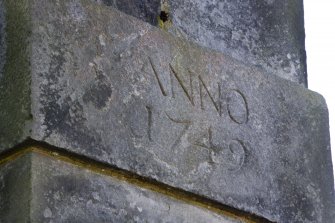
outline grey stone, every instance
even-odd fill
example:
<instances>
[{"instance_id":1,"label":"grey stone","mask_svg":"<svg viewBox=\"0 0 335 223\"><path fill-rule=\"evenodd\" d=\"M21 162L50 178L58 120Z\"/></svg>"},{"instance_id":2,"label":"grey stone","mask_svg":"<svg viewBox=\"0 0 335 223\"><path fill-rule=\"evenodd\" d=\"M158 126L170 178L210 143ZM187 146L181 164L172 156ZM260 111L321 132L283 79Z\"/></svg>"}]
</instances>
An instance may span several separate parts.
<instances>
[{"instance_id":1,"label":"grey stone","mask_svg":"<svg viewBox=\"0 0 335 223\"><path fill-rule=\"evenodd\" d=\"M92 0L98 3L102 3L108 6L111 6L125 13L133 16L144 21L149 23L153 25L158 25L158 21L161 5L161 0Z\"/></svg>"},{"instance_id":2,"label":"grey stone","mask_svg":"<svg viewBox=\"0 0 335 223\"><path fill-rule=\"evenodd\" d=\"M31 119L31 102L30 93L31 87L30 50L31 45L29 41L29 37L31 31L30 16L27 10L28 5L28 1L11 1L11 2L0 0L0 25L1 29L0 40L1 40L0 47L1 50L0 55L1 62L0 63L0 120L0 140L2 145L15 144L25 139L29 132L25 132L27 125ZM4 11L6 14L4 17Z\"/></svg>"},{"instance_id":3,"label":"grey stone","mask_svg":"<svg viewBox=\"0 0 335 223\"><path fill-rule=\"evenodd\" d=\"M31 187L31 164L30 159L20 159L19 161L8 164L3 164L3 160L0 160L0 223L15 223L19 222L26 223L30 222L29 214L30 212L30 200L31 194L29 190Z\"/></svg>"},{"instance_id":4,"label":"grey stone","mask_svg":"<svg viewBox=\"0 0 335 223\"><path fill-rule=\"evenodd\" d=\"M5 54L6 50L5 45L5 38L4 33L5 35L4 26L4 10L3 3L1 0L0 5L0 76L2 73L5 61ZM1 80L1 75L0 78Z\"/></svg>"},{"instance_id":5,"label":"grey stone","mask_svg":"<svg viewBox=\"0 0 335 223\"><path fill-rule=\"evenodd\" d=\"M324 99L320 95L291 82L239 62L229 56L200 47L120 12L87 0L61 0L57 1L27 0L12 1L5 0L7 27L7 55L0 86L0 147L3 152L24 139L32 138L159 181L277 222L326 222L334 217L334 191L329 139L328 113Z\"/></svg>"},{"instance_id":6,"label":"grey stone","mask_svg":"<svg viewBox=\"0 0 335 223\"><path fill-rule=\"evenodd\" d=\"M102 2L120 10L135 17L159 26L178 36L191 40L205 47L226 53L241 61L264 69L268 72L298 83L307 86L304 22L303 4L303 0L245 0L241 1L229 0L151 0L103 0ZM160 15L164 15L160 20Z\"/></svg>"},{"instance_id":7,"label":"grey stone","mask_svg":"<svg viewBox=\"0 0 335 223\"><path fill-rule=\"evenodd\" d=\"M125 222L146 222L203 223L207 222L218 223L242 223L241 220L223 216L158 193L124 182L112 177L102 175L37 153L28 153L0 167L0 222L32 222L36 223L43 222L79 222L116 222L120 223Z\"/></svg>"}]
</instances>

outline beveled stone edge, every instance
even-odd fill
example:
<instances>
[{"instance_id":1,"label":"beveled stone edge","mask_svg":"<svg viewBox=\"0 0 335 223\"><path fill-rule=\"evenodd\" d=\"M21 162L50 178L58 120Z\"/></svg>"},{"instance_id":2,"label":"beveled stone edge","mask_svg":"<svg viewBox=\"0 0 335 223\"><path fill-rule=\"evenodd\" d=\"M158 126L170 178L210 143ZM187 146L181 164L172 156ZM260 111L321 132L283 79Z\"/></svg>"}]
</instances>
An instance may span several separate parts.
<instances>
[{"instance_id":1,"label":"beveled stone edge","mask_svg":"<svg viewBox=\"0 0 335 223\"><path fill-rule=\"evenodd\" d=\"M74 153L68 151L62 148L55 147L44 142L37 141L29 138L28 139L7 151L0 154L0 167L6 164L14 161L28 154L37 154L73 165L79 168L84 169L103 176L113 178L140 188L142 188L150 191L193 206L236 220L247 223L272 223L269 220L244 211L239 210L204 197L181 189L170 186L150 178L144 177L132 172L118 168L109 164L103 163L87 157Z\"/></svg>"}]
</instances>

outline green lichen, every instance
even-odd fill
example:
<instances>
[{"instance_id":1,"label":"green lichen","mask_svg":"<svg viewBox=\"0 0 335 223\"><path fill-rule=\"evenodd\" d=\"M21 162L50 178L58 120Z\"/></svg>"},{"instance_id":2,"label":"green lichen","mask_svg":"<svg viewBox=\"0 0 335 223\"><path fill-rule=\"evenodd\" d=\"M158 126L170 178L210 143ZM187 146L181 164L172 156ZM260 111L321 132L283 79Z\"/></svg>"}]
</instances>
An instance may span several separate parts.
<instances>
[{"instance_id":1,"label":"green lichen","mask_svg":"<svg viewBox=\"0 0 335 223\"><path fill-rule=\"evenodd\" d=\"M31 28L29 0L4 0L5 16L5 42L6 46L5 62L2 76L0 80L0 151L14 145L18 142L25 138L25 129L27 122L31 119L30 110L31 99L30 98L30 84L31 80L30 73L30 48L29 37L31 32Z\"/></svg>"}]
</instances>

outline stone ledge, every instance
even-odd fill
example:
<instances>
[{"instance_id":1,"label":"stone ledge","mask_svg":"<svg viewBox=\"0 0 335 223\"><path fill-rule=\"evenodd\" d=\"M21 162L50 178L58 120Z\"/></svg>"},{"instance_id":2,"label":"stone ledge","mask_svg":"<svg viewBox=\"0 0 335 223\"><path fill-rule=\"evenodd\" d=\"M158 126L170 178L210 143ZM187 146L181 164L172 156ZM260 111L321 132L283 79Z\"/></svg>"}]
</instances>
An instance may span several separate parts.
<instances>
[{"instance_id":1,"label":"stone ledge","mask_svg":"<svg viewBox=\"0 0 335 223\"><path fill-rule=\"evenodd\" d=\"M32 141L14 149L15 151L0 157L0 196L0 219L5 222L42 222L49 220L56 222L80 221L85 222L158 222L186 222L202 222L247 223L268 222L268 221L216 203L212 203L203 198L152 181L101 163L71 154L59 148L47 147ZM18 214L16 210L25 210ZM28 145L35 144L35 146Z\"/></svg>"}]
</instances>

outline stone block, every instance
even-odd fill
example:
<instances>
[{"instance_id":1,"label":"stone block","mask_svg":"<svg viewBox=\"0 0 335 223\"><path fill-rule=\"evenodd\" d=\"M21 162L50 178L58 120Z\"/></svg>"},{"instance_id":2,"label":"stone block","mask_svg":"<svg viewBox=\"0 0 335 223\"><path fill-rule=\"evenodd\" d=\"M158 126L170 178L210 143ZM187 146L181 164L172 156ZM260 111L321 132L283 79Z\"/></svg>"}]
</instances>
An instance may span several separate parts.
<instances>
[{"instance_id":1,"label":"stone block","mask_svg":"<svg viewBox=\"0 0 335 223\"><path fill-rule=\"evenodd\" d=\"M31 160L28 158L23 158L13 162L8 163L9 160L5 160L3 156L1 156L0 165L0 223L4 223L19 222L26 223L31 222L29 218L30 213L31 183Z\"/></svg>"},{"instance_id":2,"label":"stone block","mask_svg":"<svg viewBox=\"0 0 335 223\"><path fill-rule=\"evenodd\" d=\"M334 216L334 191L329 138L328 111L324 100L320 95L294 83L246 65L224 54L200 47L111 8L86 0L63 0L55 1L33 0L3 0L0 5L5 12L0 27L4 27L6 40L3 45L6 50L5 62L0 81L0 150L5 151L27 139L34 139L135 173L253 214L278 222L326 222Z\"/></svg>"},{"instance_id":3,"label":"stone block","mask_svg":"<svg viewBox=\"0 0 335 223\"><path fill-rule=\"evenodd\" d=\"M35 152L27 152L0 166L0 223L15 222L51 222L58 223L65 222L102 222L156 222L195 223L199 222L228 223L236 223L247 222L240 218L216 213L181 201L118 179L113 177L97 173L88 169L82 168L68 162L63 161Z\"/></svg>"},{"instance_id":4,"label":"stone block","mask_svg":"<svg viewBox=\"0 0 335 223\"><path fill-rule=\"evenodd\" d=\"M93 0L113 7L142 20L162 28L177 36L190 40L202 46L228 54L241 61L262 68L269 74L273 74L301 84L307 86L307 80L304 25L303 0L249 0L239 1L231 0L227 1L213 0L206 1L198 0Z\"/></svg>"}]
</instances>

